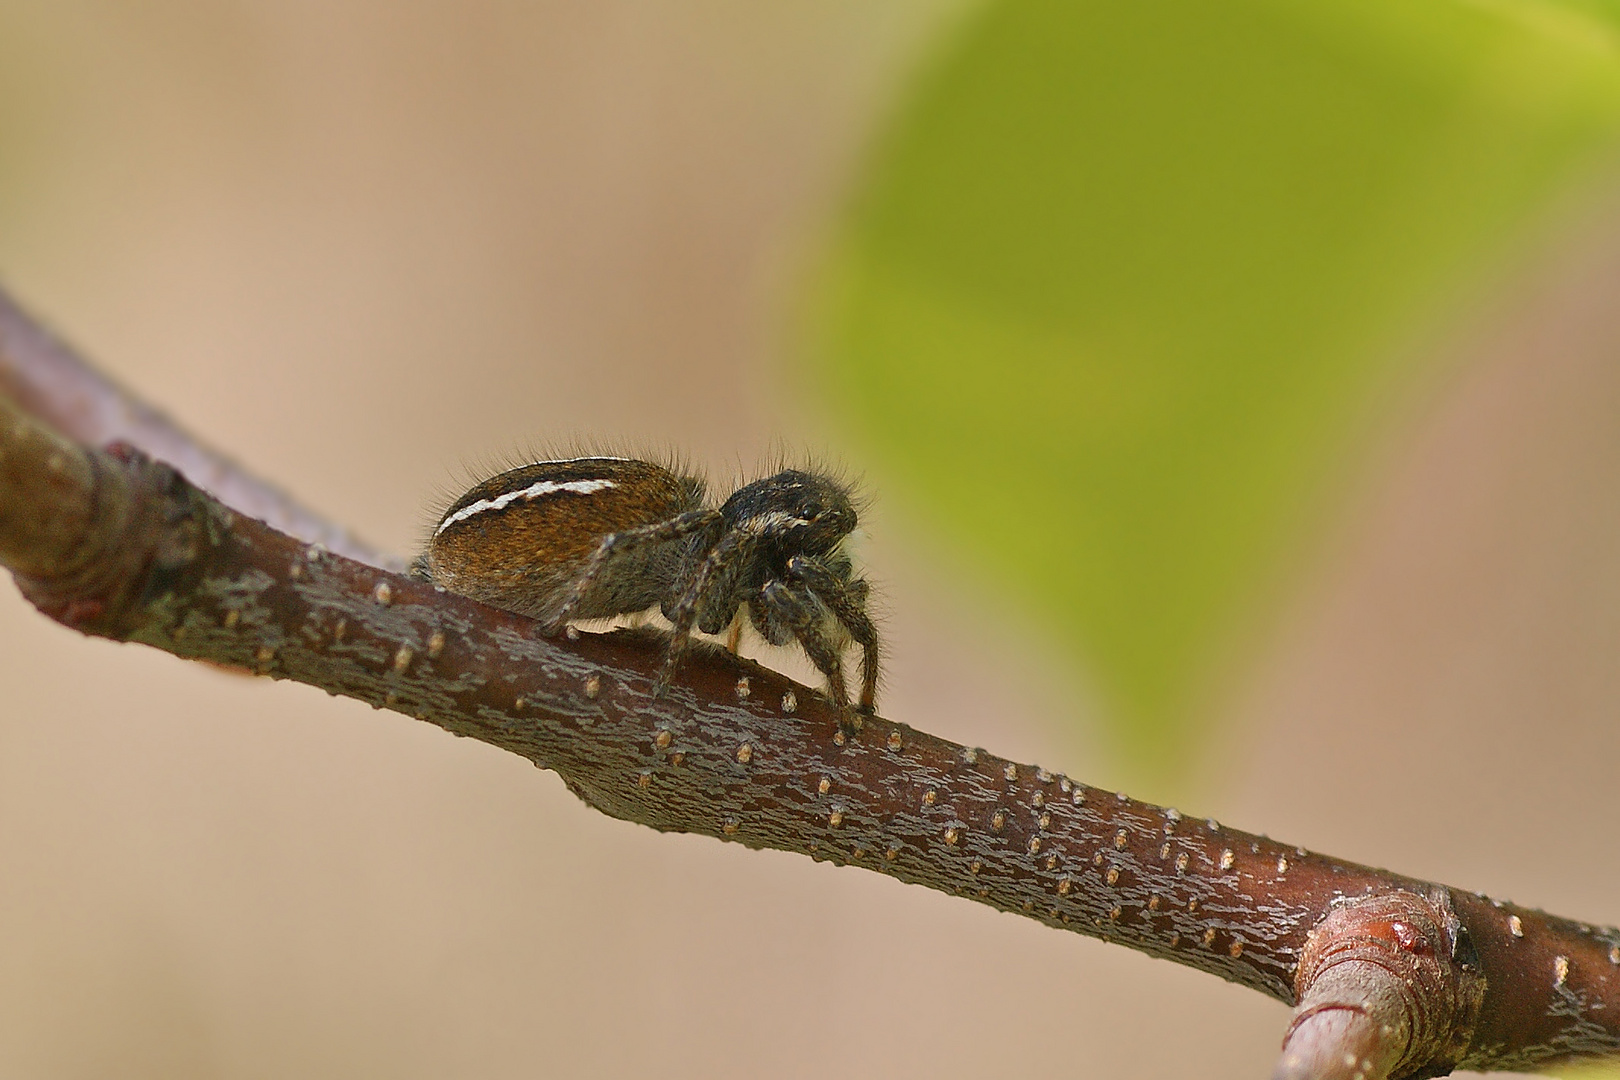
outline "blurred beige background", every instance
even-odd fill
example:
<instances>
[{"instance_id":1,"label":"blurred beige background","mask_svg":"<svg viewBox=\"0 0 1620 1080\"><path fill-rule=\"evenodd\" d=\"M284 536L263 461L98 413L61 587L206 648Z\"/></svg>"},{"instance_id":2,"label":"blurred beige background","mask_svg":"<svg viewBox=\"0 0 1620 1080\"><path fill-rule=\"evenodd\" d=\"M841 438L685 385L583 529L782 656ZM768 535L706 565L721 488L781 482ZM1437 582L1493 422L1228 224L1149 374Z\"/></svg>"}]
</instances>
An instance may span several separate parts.
<instances>
[{"instance_id":1,"label":"blurred beige background","mask_svg":"<svg viewBox=\"0 0 1620 1080\"><path fill-rule=\"evenodd\" d=\"M585 434L684 449L722 481L785 446L839 449L838 435L793 369L793 285L876 126L968 0L797 3L383 2L0 0L0 277L109 370L260 471L398 551L413 547L432 501L473 463L541 440ZM298 686L227 676L145 650L82 640L31 612L6 583L0 599L0 1077L1004 1076L1263 1077L1288 1015L1282 1006L1199 974L875 876L608 821L518 758ZM1186 808L1315 848L1607 923L1620 922L1620 663L1620 217L1572 226L1446 346L1465 362L1371 461L1261 661L1234 693L1225 738ZM1072 731L1085 680L1055 667L986 592L931 561L874 464L857 460L880 494L865 555L892 611L887 714L1110 786L1121 773Z\"/></svg>"}]
</instances>

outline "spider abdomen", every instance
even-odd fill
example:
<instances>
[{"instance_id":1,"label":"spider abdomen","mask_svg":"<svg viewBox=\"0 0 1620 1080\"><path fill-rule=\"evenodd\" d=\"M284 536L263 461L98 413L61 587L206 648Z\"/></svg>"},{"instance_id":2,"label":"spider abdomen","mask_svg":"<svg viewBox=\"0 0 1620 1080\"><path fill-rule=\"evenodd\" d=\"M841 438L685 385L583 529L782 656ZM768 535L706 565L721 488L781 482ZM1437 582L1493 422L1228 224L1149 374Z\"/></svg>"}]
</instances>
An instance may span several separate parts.
<instances>
[{"instance_id":1,"label":"spider abdomen","mask_svg":"<svg viewBox=\"0 0 1620 1080\"><path fill-rule=\"evenodd\" d=\"M606 537L695 510L701 506L702 484L650 462L608 456L534 463L499 474L474 486L445 510L430 539L422 564L432 581L455 593L554 624L571 598L571 586ZM645 610L659 603L680 560L679 542L650 543L627 552L611 574L601 575L573 607L575 618L600 618Z\"/></svg>"}]
</instances>

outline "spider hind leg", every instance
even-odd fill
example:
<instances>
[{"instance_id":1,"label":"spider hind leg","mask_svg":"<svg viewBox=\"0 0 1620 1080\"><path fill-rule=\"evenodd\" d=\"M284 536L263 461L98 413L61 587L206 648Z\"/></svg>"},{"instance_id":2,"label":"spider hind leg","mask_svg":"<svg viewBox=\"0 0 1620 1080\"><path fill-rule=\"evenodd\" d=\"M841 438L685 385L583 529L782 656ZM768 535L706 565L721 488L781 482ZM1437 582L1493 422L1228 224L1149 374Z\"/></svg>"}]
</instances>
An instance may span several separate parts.
<instances>
[{"instance_id":1,"label":"spider hind leg","mask_svg":"<svg viewBox=\"0 0 1620 1080\"><path fill-rule=\"evenodd\" d=\"M615 580L614 567L628 556L646 552L647 547L672 543L712 527L719 514L714 510L700 510L684 513L667 520L608 534L579 568L554 614L544 619L549 629L556 630L571 617L596 617L604 613L596 608L613 608L613 614L625 609L625 604L609 597L596 598L596 593L614 593L622 583Z\"/></svg>"}]
</instances>

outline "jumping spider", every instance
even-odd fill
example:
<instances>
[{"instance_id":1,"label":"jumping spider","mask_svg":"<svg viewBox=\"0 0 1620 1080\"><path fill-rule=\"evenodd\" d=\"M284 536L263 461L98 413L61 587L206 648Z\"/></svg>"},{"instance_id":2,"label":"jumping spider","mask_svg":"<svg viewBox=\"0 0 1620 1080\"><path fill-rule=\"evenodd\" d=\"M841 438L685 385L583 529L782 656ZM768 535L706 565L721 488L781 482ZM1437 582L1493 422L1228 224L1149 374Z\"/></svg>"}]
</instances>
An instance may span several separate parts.
<instances>
[{"instance_id":1,"label":"jumping spider","mask_svg":"<svg viewBox=\"0 0 1620 1080\"><path fill-rule=\"evenodd\" d=\"M608 618L658 607L674 628L654 693L665 693L693 629L714 635L731 628L734 646L744 608L753 627L773 646L796 641L827 679L829 695L847 713L850 705L841 656L852 641L863 649L859 712L873 711L878 674L879 637L867 612L868 582L858 577L842 544L858 522L850 487L823 473L790 469L738 488L719 507L705 506L703 481L644 460L598 456L539 462L501 473L474 486L443 512L415 569L449 591L536 619L553 632L572 619Z\"/></svg>"}]
</instances>

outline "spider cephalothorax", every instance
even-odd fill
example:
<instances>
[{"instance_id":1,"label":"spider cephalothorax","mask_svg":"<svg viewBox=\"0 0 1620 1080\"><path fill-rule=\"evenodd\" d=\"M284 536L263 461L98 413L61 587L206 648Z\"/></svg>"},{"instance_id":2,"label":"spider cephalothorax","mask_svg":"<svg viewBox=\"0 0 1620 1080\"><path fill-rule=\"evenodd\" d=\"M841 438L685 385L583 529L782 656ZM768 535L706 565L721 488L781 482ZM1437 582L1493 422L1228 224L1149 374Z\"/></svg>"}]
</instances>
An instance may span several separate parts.
<instances>
[{"instance_id":1,"label":"spider cephalothorax","mask_svg":"<svg viewBox=\"0 0 1620 1080\"><path fill-rule=\"evenodd\" d=\"M647 461L612 457L586 457L531 464L499 474L475 486L444 511L417 566L428 578L454 592L537 619L554 630L570 620L602 618L659 608L674 628L657 689L666 690L693 629L715 635L739 624L743 610L758 633L773 645L799 644L828 681L829 693L840 706L849 706L841 656L852 641L862 647L861 712L874 708L880 640L866 609L869 585L857 575L842 543L858 522L850 487L823 473L790 469L744 485L717 507L705 507L703 482Z\"/></svg>"}]
</instances>

